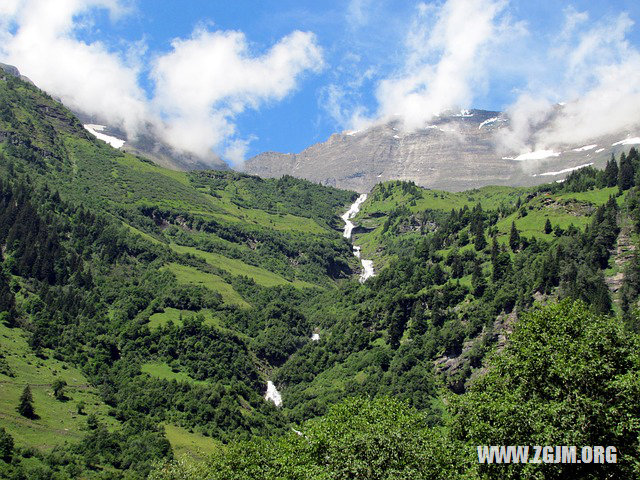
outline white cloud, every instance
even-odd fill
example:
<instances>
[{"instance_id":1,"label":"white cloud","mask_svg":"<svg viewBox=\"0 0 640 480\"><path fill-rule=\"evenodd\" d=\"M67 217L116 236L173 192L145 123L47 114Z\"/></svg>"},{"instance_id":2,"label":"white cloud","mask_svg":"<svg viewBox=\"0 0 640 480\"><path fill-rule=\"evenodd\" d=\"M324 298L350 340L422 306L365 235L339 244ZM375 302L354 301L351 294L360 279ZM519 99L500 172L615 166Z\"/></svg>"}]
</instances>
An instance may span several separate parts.
<instances>
[{"instance_id":1,"label":"white cloud","mask_svg":"<svg viewBox=\"0 0 640 480\"><path fill-rule=\"evenodd\" d=\"M177 39L172 42L172 50L154 61L151 75L156 85L154 106L163 113L168 137L173 144L181 148L187 148L201 155L214 146L218 146L235 134L234 117L249 108L256 108L267 102L280 100L295 89L300 75L306 71L319 71L323 66L322 53L311 33L297 31L283 38L267 52L260 56L251 56L244 33L234 31L212 32L198 28L190 39Z\"/></svg>"},{"instance_id":2,"label":"white cloud","mask_svg":"<svg viewBox=\"0 0 640 480\"><path fill-rule=\"evenodd\" d=\"M383 79L377 85L376 96L379 107L372 119L354 115L352 123L355 128L362 128L364 124L387 119L395 115L401 115L406 129L413 130L422 127L436 115L453 108L471 106L478 89L484 88L486 79L483 64L490 46L496 45L505 27L497 20L507 3L502 0L448 0L439 9L423 3L418 6L416 17L406 37L404 65L397 74Z\"/></svg>"},{"instance_id":3,"label":"white cloud","mask_svg":"<svg viewBox=\"0 0 640 480\"><path fill-rule=\"evenodd\" d=\"M350 64L350 73L344 76L352 77L345 81L343 76L341 83L331 83L320 89L318 97L318 106L328 114L338 128L345 129L351 128L353 122L353 118L364 115L364 108L358 105L363 84L370 81L376 73L372 67L362 72L355 61Z\"/></svg>"},{"instance_id":4,"label":"white cloud","mask_svg":"<svg viewBox=\"0 0 640 480\"><path fill-rule=\"evenodd\" d=\"M156 56L150 66L144 62L147 55L145 42L134 42L115 52L102 42L86 42L79 39L79 32L90 23L96 9L106 10L114 20L129 11L122 0L1 0L0 5L0 59L16 66L42 88L59 97L70 107L98 117L113 125L123 127L129 136L134 136L143 127L166 133L168 142L174 147L206 158L215 149L228 152L231 160L237 163L249 142L236 137L235 117L247 109L256 109L267 103L281 100L295 89L302 74L307 71L318 72L323 66L322 52L313 34L296 31L283 38L262 55L253 55L242 32L209 31L198 27L190 38L173 40L170 52ZM140 78L149 67L156 86L153 98L149 99L140 84Z\"/></svg>"},{"instance_id":5,"label":"white cloud","mask_svg":"<svg viewBox=\"0 0 640 480\"><path fill-rule=\"evenodd\" d=\"M513 150L522 151L532 148L541 149L568 144L583 144L604 135L614 134L640 124L638 117L640 105L640 51L629 43L627 36L634 24L626 14L589 24L589 14L570 9L565 12L565 27L555 40L549 52L547 69L564 72L560 81L540 86L539 79L547 76L545 71L538 72L535 91L525 92L509 110L512 120L511 130L501 141ZM531 129L520 128L521 119L528 119ZM552 104L560 99L566 100L562 108L554 108ZM539 99L535 104L529 101L533 94ZM550 121L542 124L541 120L546 118Z\"/></svg>"},{"instance_id":6,"label":"white cloud","mask_svg":"<svg viewBox=\"0 0 640 480\"><path fill-rule=\"evenodd\" d=\"M553 110L553 104L545 98L539 97L534 97L529 94L522 94L515 103L506 110L508 116L510 121L509 128L504 130L498 130L498 145L504 150L511 152L525 153L532 150L534 146L529 146L528 143L532 133L538 129L543 122L549 118Z\"/></svg>"},{"instance_id":7,"label":"white cloud","mask_svg":"<svg viewBox=\"0 0 640 480\"><path fill-rule=\"evenodd\" d=\"M257 138L253 137L253 136L247 139L238 139L232 140L228 142L224 151L224 157L228 159L233 164L238 166L243 164L246 158L249 144Z\"/></svg>"},{"instance_id":8,"label":"white cloud","mask_svg":"<svg viewBox=\"0 0 640 480\"><path fill-rule=\"evenodd\" d=\"M139 64L128 63L120 56L112 52L101 42L87 43L77 40L75 36L76 24L97 8L107 9L114 16L121 14L125 8L116 0L61 0L53 2L49 0L22 0L13 2L12 8L0 11L5 21L0 52L5 62L18 66L22 73L28 76L40 87L59 97L72 108L80 109L89 114L100 114L109 122L121 125L130 133L134 133L147 116L144 91L138 86ZM11 33L6 27L11 24L15 25L15 32Z\"/></svg>"}]
</instances>

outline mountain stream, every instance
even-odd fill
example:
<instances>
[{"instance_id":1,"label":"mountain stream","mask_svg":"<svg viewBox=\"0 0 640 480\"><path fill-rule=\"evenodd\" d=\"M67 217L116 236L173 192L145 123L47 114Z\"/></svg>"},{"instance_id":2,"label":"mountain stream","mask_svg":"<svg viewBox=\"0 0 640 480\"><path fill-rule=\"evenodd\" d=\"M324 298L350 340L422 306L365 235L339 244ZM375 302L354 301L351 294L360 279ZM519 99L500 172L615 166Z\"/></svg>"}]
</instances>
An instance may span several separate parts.
<instances>
[{"instance_id":1,"label":"mountain stream","mask_svg":"<svg viewBox=\"0 0 640 480\"><path fill-rule=\"evenodd\" d=\"M362 204L367 198L367 194L361 194L358 198L341 217L345 223L343 235L346 239L351 239L353 230L355 226L351 219L355 217L359 211ZM375 275L373 261L361 258L361 247L353 245L353 253L361 262L363 268L363 272L360 276L360 282L363 283L369 278ZM282 404L282 400L281 395L272 381L267 381L267 390L264 399L272 402L279 408ZM311 341L319 341L320 337L318 333L312 333Z\"/></svg>"},{"instance_id":2,"label":"mountain stream","mask_svg":"<svg viewBox=\"0 0 640 480\"><path fill-rule=\"evenodd\" d=\"M341 217L345 223L343 235L346 239L351 239L353 230L355 226L351 219L355 217L360 210L360 207L367 197L367 194L361 194L356 201L352 204L347 212ZM369 278L375 275L373 261L364 259L361 258L361 247L353 245L353 251L354 255L359 258L363 267L363 272L360 277L360 282L363 283Z\"/></svg>"}]
</instances>

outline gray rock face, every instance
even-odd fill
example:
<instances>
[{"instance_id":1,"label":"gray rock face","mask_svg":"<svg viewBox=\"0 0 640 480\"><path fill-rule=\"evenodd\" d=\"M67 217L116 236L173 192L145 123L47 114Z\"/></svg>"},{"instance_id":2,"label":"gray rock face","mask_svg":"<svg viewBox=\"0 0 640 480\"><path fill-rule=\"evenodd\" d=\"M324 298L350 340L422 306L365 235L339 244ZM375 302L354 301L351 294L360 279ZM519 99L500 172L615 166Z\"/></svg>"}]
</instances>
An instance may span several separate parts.
<instances>
[{"instance_id":1,"label":"gray rock face","mask_svg":"<svg viewBox=\"0 0 640 480\"><path fill-rule=\"evenodd\" d=\"M0 67L3 71L9 75L19 78L24 81L28 83L33 84L33 82L27 77L23 75L21 75L20 71L14 66L5 64L0 62Z\"/></svg>"},{"instance_id":2,"label":"gray rock face","mask_svg":"<svg viewBox=\"0 0 640 480\"><path fill-rule=\"evenodd\" d=\"M591 143L599 146L577 151L582 145L568 145L559 150L560 155L540 160L516 160L517 154L499 153L495 145L496 134L509 125L508 118L499 112L472 110L438 117L429 127L412 133L404 133L397 122L376 126L363 131L334 134L325 142L314 145L298 154L264 153L250 159L245 164L245 172L265 177L277 177L287 174L332 186L368 193L376 183L388 180L407 180L428 188L458 191L489 185L532 185L561 179L568 174L564 170L591 163L601 168L611 154L629 146L611 146L616 142L626 138L629 132L622 132L619 136L596 139Z\"/></svg>"}]
</instances>

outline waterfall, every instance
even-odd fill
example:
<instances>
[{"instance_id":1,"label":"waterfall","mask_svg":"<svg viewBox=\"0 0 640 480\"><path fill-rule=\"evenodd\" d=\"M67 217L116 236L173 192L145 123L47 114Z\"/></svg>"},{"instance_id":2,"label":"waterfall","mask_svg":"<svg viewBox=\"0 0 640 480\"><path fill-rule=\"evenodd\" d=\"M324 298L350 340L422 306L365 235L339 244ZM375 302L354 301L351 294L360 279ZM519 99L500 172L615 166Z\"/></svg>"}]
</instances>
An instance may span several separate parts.
<instances>
[{"instance_id":1,"label":"waterfall","mask_svg":"<svg viewBox=\"0 0 640 480\"><path fill-rule=\"evenodd\" d=\"M358 213L362 204L367 198L367 194L361 194L358 198L341 217L345 224L343 235L346 239L351 239L353 229L355 228L355 224L351 221ZM373 261L364 259L361 258L361 247L353 245L353 253L361 262L363 268L363 272L358 280L363 283L369 278L375 275Z\"/></svg>"}]
</instances>

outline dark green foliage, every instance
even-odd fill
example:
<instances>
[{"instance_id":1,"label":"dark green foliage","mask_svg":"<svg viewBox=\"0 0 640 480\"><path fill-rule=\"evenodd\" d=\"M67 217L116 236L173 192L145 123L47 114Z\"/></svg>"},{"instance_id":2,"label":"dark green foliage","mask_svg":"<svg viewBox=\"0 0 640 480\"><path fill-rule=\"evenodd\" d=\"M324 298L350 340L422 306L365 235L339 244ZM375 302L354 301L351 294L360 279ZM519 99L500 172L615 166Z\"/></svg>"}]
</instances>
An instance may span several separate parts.
<instances>
[{"instance_id":1,"label":"dark green foliage","mask_svg":"<svg viewBox=\"0 0 640 480\"><path fill-rule=\"evenodd\" d=\"M234 480L264 480L276 478L291 480L345 480L349 479L380 480L462 479L471 462L459 444L451 443L441 429L431 429L423 415L400 402L386 398L375 400L351 399L333 407L324 418L306 423L299 434L293 433L279 439L259 440L231 445L229 449L217 452L204 468L190 468L178 462L152 473L151 480L164 480L180 478Z\"/></svg>"},{"instance_id":2,"label":"dark green foliage","mask_svg":"<svg viewBox=\"0 0 640 480\"><path fill-rule=\"evenodd\" d=\"M249 223L233 223L229 224L183 211L142 207L139 214L158 223L178 224L201 234L196 236L188 236L180 229L174 228L167 231L168 235L175 236L174 241L189 246L194 246L204 251L225 254L230 257L239 259L248 264L262 267L279 274L290 280L297 278L314 283L327 284L327 280L341 278L351 273L349 262L352 255L347 244L341 239L336 239L335 235L317 235L286 232L259 227ZM246 248L235 248L229 244L239 244ZM251 247L248 251L246 245Z\"/></svg>"},{"instance_id":3,"label":"dark green foliage","mask_svg":"<svg viewBox=\"0 0 640 480\"><path fill-rule=\"evenodd\" d=\"M66 381L58 379L53 382L52 386L53 394L54 392L54 397L58 400L64 400L67 398L65 395L64 389L67 385Z\"/></svg>"},{"instance_id":4,"label":"dark green foliage","mask_svg":"<svg viewBox=\"0 0 640 480\"><path fill-rule=\"evenodd\" d=\"M477 297L482 297L486 288L487 284L483 272L482 267L480 263L476 261L473 268L471 281L473 290L472 289L473 294Z\"/></svg>"},{"instance_id":5,"label":"dark green foliage","mask_svg":"<svg viewBox=\"0 0 640 480\"><path fill-rule=\"evenodd\" d=\"M511 258L505 248L499 246L496 238L494 237L492 244L491 263L492 261L492 279L494 283L501 281L511 275L512 271Z\"/></svg>"},{"instance_id":6,"label":"dark green foliage","mask_svg":"<svg viewBox=\"0 0 640 480\"><path fill-rule=\"evenodd\" d=\"M481 251L485 249L487 245L487 243L484 232L484 218L482 208L479 204L475 206L472 213L471 226L470 228L474 235L474 246L477 251Z\"/></svg>"},{"instance_id":7,"label":"dark green foliage","mask_svg":"<svg viewBox=\"0 0 640 480\"><path fill-rule=\"evenodd\" d=\"M14 449L14 442L13 438L4 428L0 428L0 459L5 462L10 463L12 458Z\"/></svg>"},{"instance_id":8,"label":"dark green foliage","mask_svg":"<svg viewBox=\"0 0 640 480\"><path fill-rule=\"evenodd\" d=\"M549 219L547 219L545 223L544 232L546 234L551 234L553 230L552 225Z\"/></svg>"},{"instance_id":9,"label":"dark green foliage","mask_svg":"<svg viewBox=\"0 0 640 480\"><path fill-rule=\"evenodd\" d=\"M97 423L90 426L91 431L75 449L77 453L81 453L92 466L108 464L117 469L128 471L139 478L145 478L157 460L172 457L170 444L165 437L161 426L155 426L149 421L128 422L121 432L109 432L105 426Z\"/></svg>"},{"instance_id":10,"label":"dark green foliage","mask_svg":"<svg viewBox=\"0 0 640 480\"><path fill-rule=\"evenodd\" d=\"M624 151L620 157L620 164L618 178L618 186L622 191L627 190L634 185L634 168L631 159L625 155Z\"/></svg>"},{"instance_id":11,"label":"dark green foliage","mask_svg":"<svg viewBox=\"0 0 640 480\"><path fill-rule=\"evenodd\" d=\"M604 179L606 187L615 187L618 183L618 178L619 172L617 163L612 153L611 159L607 163L604 172Z\"/></svg>"},{"instance_id":12,"label":"dark green foliage","mask_svg":"<svg viewBox=\"0 0 640 480\"><path fill-rule=\"evenodd\" d=\"M473 445L614 445L619 449L618 465L599 465L596 471L589 465L538 464L481 466L481 472L488 478L633 478L637 476L638 438L635 425L640 414L640 405L637 401L640 390L640 362L638 338L627 333L619 319L595 315L583 302L565 302L536 310L521 318L502 353L493 357L488 373L476 382L468 393L453 400L453 432L456 437Z\"/></svg>"},{"instance_id":13,"label":"dark green foliage","mask_svg":"<svg viewBox=\"0 0 640 480\"><path fill-rule=\"evenodd\" d=\"M87 427L90 430L96 430L99 426L98 417L94 414L89 414L86 419Z\"/></svg>"},{"instance_id":14,"label":"dark green foliage","mask_svg":"<svg viewBox=\"0 0 640 480\"><path fill-rule=\"evenodd\" d=\"M233 202L240 207L260 209L273 214L279 214L286 213L314 219L321 224L334 228L341 228L335 212L354 200L355 196L353 192L324 187L311 182L286 175L278 179L265 179L236 172L228 171L197 171L191 173L192 181L197 188L207 188L212 196L219 196L224 193L232 195Z\"/></svg>"},{"instance_id":15,"label":"dark green foliage","mask_svg":"<svg viewBox=\"0 0 640 480\"><path fill-rule=\"evenodd\" d=\"M171 290L167 295L164 301L165 307L169 307L184 310L198 311L203 309L218 308L222 303L222 297L218 292L214 292L205 287L197 285L178 285Z\"/></svg>"},{"instance_id":16,"label":"dark green foliage","mask_svg":"<svg viewBox=\"0 0 640 480\"><path fill-rule=\"evenodd\" d=\"M4 321L11 325L16 315L15 308L15 299L7 277L3 271L0 263L0 321Z\"/></svg>"},{"instance_id":17,"label":"dark green foliage","mask_svg":"<svg viewBox=\"0 0 640 480\"><path fill-rule=\"evenodd\" d=\"M18 413L23 416L30 419L36 419L37 417L36 413L35 413L32 394L29 385L26 385L20 397L19 402L17 409Z\"/></svg>"},{"instance_id":18,"label":"dark green foliage","mask_svg":"<svg viewBox=\"0 0 640 480\"><path fill-rule=\"evenodd\" d=\"M599 188L612 187L621 185L621 180L625 187L620 190L625 190L635 185L634 172L636 173L640 167L640 161L638 161L638 154L635 148L631 148L628 156L621 152L619 168L614 156L608 161L604 170L598 170L590 166L579 169L572 172L566 177L564 182L538 186L539 191L556 193L565 192L583 192ZM624 163L624 173L622 168Z\"/></svg>"},{"instance_id":19,"label":"dark green foliage","mask_svg":"<svg viewBox=\"0 0 640 480\"><path fill-rule=\"evenodd\" d=\"M382 201L392 196L398 190L405 196L407 196L410 201L421 196L421 189L414 182L410 181L409 182L405 181L396 180L377 185L375 190L373 193L373 200L378 201Z\"/></svg>"},{"instance_id":20,"label":"dark green foliage","mask_svg":"<svg viewBox=\"0 0 640 480\"><path fill-rule=\"evenodd\" d=\"M512 222L510 233L509 242L510 248L511 246L512 251L516 252L519 249L520 245L520 237L519 232L516 227L514 222Z\"/></svg>"}]
</instances>

